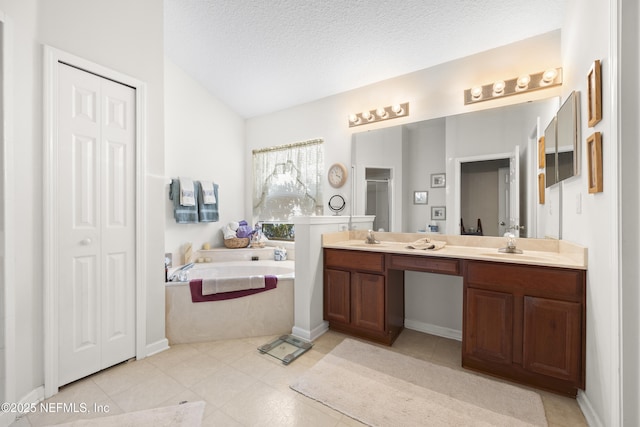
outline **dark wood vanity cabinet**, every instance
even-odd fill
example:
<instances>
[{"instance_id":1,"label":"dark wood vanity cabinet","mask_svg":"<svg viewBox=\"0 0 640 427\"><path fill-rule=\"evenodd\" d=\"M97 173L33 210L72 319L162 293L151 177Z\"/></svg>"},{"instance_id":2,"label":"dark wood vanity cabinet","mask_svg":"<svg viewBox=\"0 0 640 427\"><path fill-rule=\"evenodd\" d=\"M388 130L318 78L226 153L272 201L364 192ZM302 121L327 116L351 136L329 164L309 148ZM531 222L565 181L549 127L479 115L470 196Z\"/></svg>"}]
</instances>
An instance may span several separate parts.
<instances>
[{"instance_id":1,"label":"dark wood vanity cabinet","mask_svg":"<svg viewBox=\"0 0 640 427\"><path fill-rule=\"evenodd\" d=\"M329 323L332 329L348 333L389 345L396 339L404 325L404 279L401 271L385 271L385 253L332 249L324 249L324 317Z\"/></svg>"},{"instance_id":2,"label":"dark wood vanity cabinet","mask_svg":"<svg viewBox=\"0 0 640 427\"><path fill-rule=\"evenodd\" d=\"M466 260L463 263L464 289L462 365L466 367L575 397L578 388L584 389L586 318L585 314L586 282L586 271L579 270Z\"/></svg>"}]
</instances>

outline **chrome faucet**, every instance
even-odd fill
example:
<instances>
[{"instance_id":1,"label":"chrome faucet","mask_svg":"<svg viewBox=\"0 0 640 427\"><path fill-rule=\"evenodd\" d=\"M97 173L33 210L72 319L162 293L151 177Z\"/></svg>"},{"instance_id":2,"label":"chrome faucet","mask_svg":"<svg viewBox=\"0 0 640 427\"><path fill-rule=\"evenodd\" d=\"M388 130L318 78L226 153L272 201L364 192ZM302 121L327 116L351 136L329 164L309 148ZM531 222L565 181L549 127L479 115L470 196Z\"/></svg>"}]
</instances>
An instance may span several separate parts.
<instances>
[{"instance_id":1,"label":"chrome faucet","mask_svg":"<svg viewBox=\"0 0 640 427\"><path fill-rule=\"evenodd\" d=\"M188 273L187 275L188 270L194 267L195 263L188 263L178 268L168 277L168 281L186 281L188 277Z\"/></svg>"},{"instance_id":2,"label":"chrome faucet","mask_svg":"<svg viewBox=\"0 0 640 427\"><path fill-rule=\"evenodd\" d=\"M501 247L498 251L502 253L518 254L522 254L524 252L521 250L516 248L516 238L514 234L509 232L505 232L504 236L507 240L506 243L506 247L502 248Z\"/></svg>"},{"instance_id":3,"label":"chrome faucet","mask_svg":"<svg viewBox=\"0 0 640 427\"><path fill-rule=\"evenodd\" d=\"M381 242L377 240L376 239L374 235L373 230L368 230L368 233L365 242L367 244L378 244Z\"/></svg>"}]
</instances>

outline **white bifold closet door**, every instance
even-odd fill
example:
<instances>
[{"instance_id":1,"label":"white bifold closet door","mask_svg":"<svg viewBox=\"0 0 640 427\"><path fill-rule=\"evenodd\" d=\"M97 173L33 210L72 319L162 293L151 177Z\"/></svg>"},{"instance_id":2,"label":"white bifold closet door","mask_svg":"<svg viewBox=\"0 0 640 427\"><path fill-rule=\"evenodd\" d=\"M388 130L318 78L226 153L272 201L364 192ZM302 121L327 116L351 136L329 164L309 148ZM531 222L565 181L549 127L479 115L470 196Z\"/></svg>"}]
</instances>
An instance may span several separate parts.
<instances>
[{"instance_id":1,"label":"white bifold closet door","mask_svg":"<svg viewBox=\"0 0 640 427\"><path fill-rule=\"evenodd\" d=\"M59 387L135 356L135 145L136 141L135 118L135 89L61 63L59 63L58 148L58 161L59 193L57 197L59 225L59 289L58 298L59 334L58 368Z\"/></svg>"}]
</instances>

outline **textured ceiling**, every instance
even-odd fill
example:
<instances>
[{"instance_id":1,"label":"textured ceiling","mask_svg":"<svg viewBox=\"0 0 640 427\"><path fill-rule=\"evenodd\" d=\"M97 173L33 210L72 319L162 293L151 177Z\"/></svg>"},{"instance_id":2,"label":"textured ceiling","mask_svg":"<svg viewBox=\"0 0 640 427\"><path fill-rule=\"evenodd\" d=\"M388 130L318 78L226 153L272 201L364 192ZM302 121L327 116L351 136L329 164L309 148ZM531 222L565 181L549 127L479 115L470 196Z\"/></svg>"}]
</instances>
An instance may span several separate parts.
<instances>
[{"instance_id":1,"label":"textured ceiling","mask_svg":"<svg viewBox=\"0 0 640 427\"><path fill-rule=\"evenodd\" d=\"M170 59L241 116L248 118L279 110L429 67L560 28L563 18L565 0L410 0L393 1L372 0L165 0L165 52Z\"/></svg>"}]
</instances>

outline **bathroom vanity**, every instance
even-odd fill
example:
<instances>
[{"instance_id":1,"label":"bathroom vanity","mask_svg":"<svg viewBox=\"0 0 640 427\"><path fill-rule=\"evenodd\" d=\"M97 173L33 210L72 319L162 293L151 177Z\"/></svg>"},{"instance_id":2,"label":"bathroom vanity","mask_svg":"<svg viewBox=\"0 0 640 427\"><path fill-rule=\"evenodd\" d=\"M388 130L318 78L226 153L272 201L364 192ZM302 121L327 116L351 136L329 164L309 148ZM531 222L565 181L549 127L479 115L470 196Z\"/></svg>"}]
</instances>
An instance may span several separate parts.
<instances>
[{"instance_id":1,"label":"bathroom vanity","mask_svg":"<svg viewBox=\"0 0 640 427\"><path fill-rule=\"evenodd\" d=\"M522 239L517 242L523 254L503 254L498 252L505 239L492 237L432 235L434 239L446 242L446 246L438 250L407 249L407 244L427 236L413 233L376 233L380 244L366 244L364 232L342 232L323 235L324 271L324 316L332 329L391 346L404 327L404 271L416 271L459 276L463 277L462 365L467 368L575 397L578 389L585 388L586 288L586 249L563 241L532 239Z\"/></svg>"}]
</instances>

